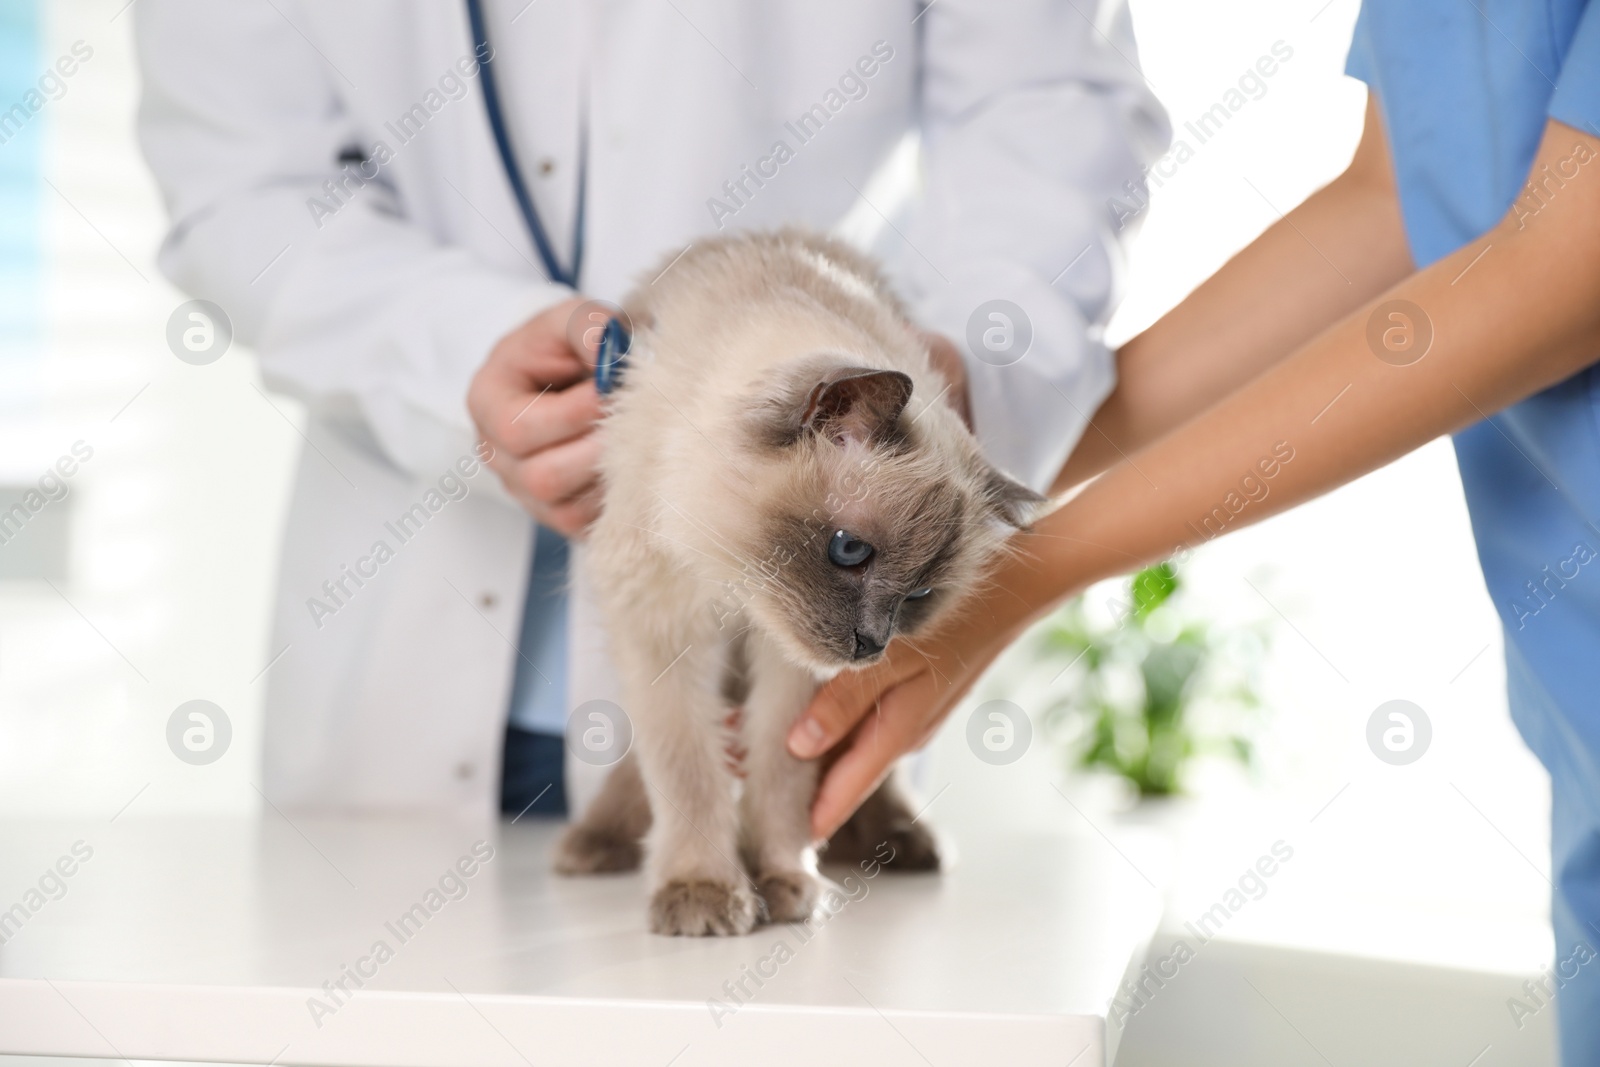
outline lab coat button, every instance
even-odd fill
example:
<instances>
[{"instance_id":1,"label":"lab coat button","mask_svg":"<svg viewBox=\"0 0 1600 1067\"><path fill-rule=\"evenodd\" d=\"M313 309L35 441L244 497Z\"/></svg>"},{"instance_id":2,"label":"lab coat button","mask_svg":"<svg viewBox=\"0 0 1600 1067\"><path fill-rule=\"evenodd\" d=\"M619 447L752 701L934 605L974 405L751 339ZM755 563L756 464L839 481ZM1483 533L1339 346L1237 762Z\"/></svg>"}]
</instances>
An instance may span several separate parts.
<instances>
[{"instance_id":1,"label":"lab coat button","mask_svg":"<svg viewBox=\"0 0 1600 1067\"><path fill-rule=\"evenodd\" d=\"M556 168L556 162L552 159L547 157L541 160L538 165L538 172L541 177L548 177L552 175Z\"/></svg>"},{"instance_id":2,"label":"lab coat button","mask_svg":"<svg viewBox=\"0 0 1600 1067\"><path fill-rule=\"evenodd\" d=\"M471 763L463 762L456 765L455 772L457 779L465 781L473 779L475 768Z\"/></svg>"},{"instance_id":3,"label":"lab coat button","mask_svg":"<svg viewBox=\"0 0 1600 1067\"><path fill-rule=\"evenodd\" d=\"M497 596L492 592L484 592L480 595L479 602L482 608L487 609L491 609L495 608L498 602Z\"/></svg>"}]
</instances>

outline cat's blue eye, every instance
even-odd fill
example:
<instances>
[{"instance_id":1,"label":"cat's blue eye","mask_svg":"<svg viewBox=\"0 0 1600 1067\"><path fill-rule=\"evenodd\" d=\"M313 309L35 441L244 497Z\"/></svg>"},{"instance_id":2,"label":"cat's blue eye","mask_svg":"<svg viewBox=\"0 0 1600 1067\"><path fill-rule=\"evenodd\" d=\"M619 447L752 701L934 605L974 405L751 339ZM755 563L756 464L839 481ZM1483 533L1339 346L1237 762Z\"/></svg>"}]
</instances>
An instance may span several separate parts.
<instances>
[{"instance_id":1,"label":"cat's blue eye","mask_svg":"<svg viewBox=\"0 0 1600 1067\"><path fill-rule=\"evenodd\" d=\"M855 567L864 563L872 556L874 549L871 544L854 536L843 530L837 530L828 544L828 556L831 562L840 567Z\"/></svg>"},{"instance_id":2,"label":"cat's blue eye","mask_svg":"<svg viewBox=\"0 0 1600 1067\"><path fill-rule=\"evenodd\" d=\"M931 594L933 587L923 587L914 590L906 594L905 600L916 600L924 598Z\"/></svg>"}]
</instances>

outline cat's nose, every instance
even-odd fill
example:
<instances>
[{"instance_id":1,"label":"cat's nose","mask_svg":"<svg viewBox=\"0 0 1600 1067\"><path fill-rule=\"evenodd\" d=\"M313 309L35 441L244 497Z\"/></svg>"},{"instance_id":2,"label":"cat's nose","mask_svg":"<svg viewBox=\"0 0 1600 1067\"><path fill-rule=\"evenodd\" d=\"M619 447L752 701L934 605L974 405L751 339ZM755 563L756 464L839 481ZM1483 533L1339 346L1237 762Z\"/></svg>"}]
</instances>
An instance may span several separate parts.
<instances>
[{"instance_id":1,"label":"cat's nose","mask_svg":"<svg viewBox=\"0 0 1600 1067\"><path fill-rule=\"evenodd\" d=\"M870 658L877 655L883 651L884 645L871 636L858 630L855 634L855 644L853 658L859 660Z\"/></svg>"}]
</instances>

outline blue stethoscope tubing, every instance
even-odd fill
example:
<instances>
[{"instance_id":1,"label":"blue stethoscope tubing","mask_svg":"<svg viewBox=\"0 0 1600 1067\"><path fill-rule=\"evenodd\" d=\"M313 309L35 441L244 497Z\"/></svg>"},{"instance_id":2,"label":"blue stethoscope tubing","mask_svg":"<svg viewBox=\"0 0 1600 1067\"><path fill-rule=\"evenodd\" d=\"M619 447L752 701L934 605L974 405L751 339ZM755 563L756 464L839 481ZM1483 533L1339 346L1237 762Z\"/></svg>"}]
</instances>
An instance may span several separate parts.
<instances>
[{"instance_id":1,"label":"blue stethoscope tubing","mask_svg":"<svg viewBox=\"0 0 1600 1067\"><path fill-rule=\"evenodd\" d=\"M493 51L490 45L481 0L465 0L476 54L479 61L482 87L488 119L502 164L527 228L551 282L565 285L576 290L579 286L584 248L587 157L587 121L581 123L573 247L573 260L570 270L564 269L557 257L525 181L509 137L493 68Z\"/></svg>"},{"instance_id":2,"label":"blue stethoscope tubing","mask_svg":"<svg viewBox=\"0 0 1600 1067\"><path fill-rule=\"evenodd\" d=\"M493 53L480 0L465 0L476 54L480 65L480 77L488 120L502 165L527 228L550 281L578 291L584 251L587 177L588 131L586 114L580 125L576 207L574 213L573 258L570 270L563 267L555 253L519 166L508 132L493 69ZM621 321L613 316L603 331L596 362L595 381L601 395L610 394L619 382L631 340L629 333Z\"/></svg>"}]
</instances>

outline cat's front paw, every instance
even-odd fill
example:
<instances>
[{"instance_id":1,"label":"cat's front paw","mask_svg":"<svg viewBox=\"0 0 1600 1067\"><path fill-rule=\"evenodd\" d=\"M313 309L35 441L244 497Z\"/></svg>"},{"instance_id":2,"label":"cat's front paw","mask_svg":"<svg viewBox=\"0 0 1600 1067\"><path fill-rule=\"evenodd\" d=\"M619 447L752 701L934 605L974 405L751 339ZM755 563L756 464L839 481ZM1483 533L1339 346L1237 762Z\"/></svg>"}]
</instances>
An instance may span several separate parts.
<instances>
[{"instance_id":1,"label":"cat's front paw","mask_svg":"<svg viewBox=\"0 0 1600 1067\"><path fill-rule=\"evenodd\" d=\"M756 924L758 907L755 896L745 884L706 879L675 879L665 883L654 892L649 909L650 928L654 933L677 936L734 936L748 934Z\"/></svg>"},{"instance_id":2,"label":"cat's front paw","mask_svg":"<svg viewBox=\"0 0 1600 1067\"><path fill-rule=\"evenodd\" d=\"M765 907L765 919L772 923L789 923L802 921L810 917L815 909L820 891L819 879L807 872L796 870L769 873L758 877L757 887Z\"/></svg>"}]
</instances>

